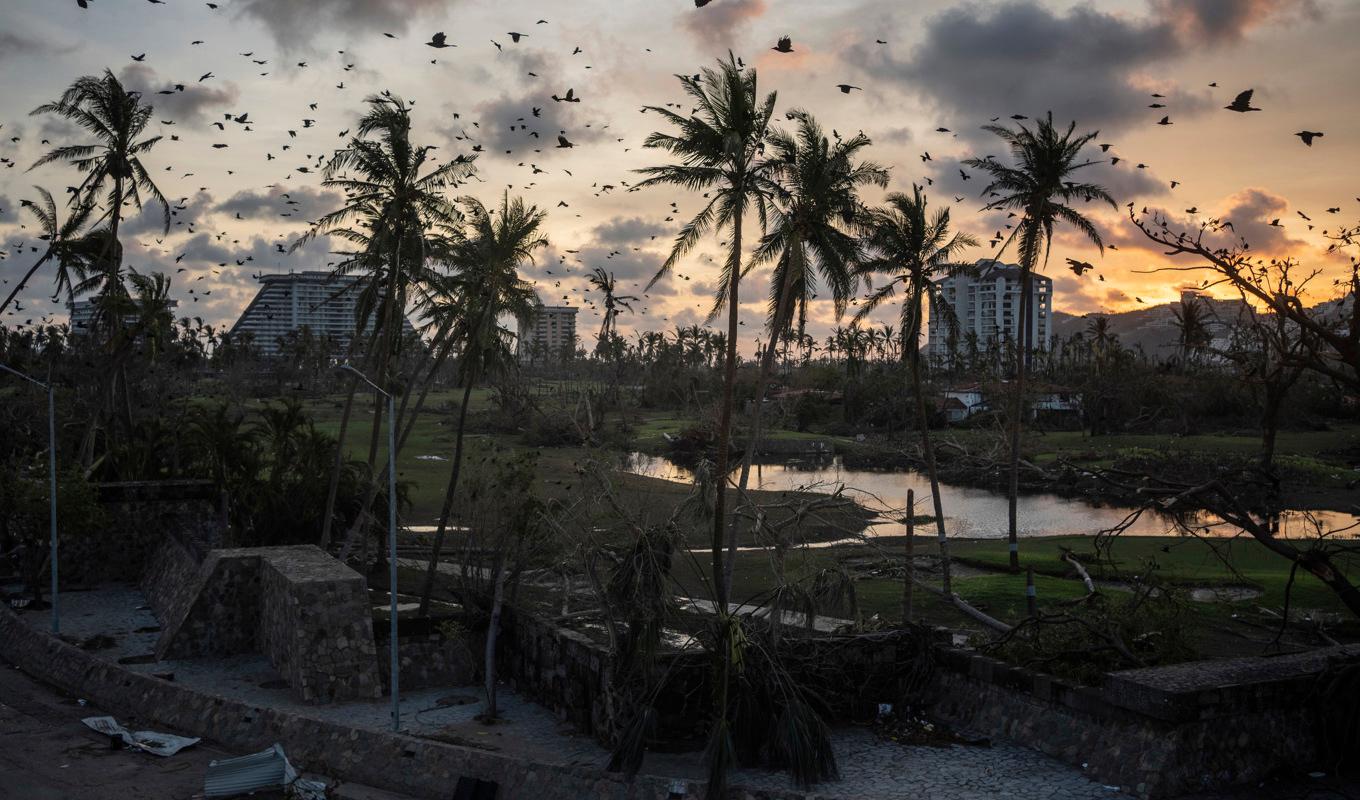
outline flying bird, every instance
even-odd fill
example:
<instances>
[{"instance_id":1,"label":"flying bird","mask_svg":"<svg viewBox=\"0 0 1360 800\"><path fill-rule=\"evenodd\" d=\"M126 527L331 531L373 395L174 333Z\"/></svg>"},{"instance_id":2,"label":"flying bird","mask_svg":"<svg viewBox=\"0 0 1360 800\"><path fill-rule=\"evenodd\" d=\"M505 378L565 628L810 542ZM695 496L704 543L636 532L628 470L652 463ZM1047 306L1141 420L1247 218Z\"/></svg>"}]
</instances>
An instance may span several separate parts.
<instances>
[{"instance_id":1,"label":"flying bird","mask_svg":"<svg viewBox=\"0 0 1360 800\"><path fill-rule=\"evenodd\" d=\"M1087 270L1094 270L1094 265L1088 262L1078 260L1071 258L1067 258L1066 261L1070 269L1079 277Z\"/></svg>"},{"instance_id":2,"label":"flying bird","mask_svg":"<svg viewBox=\"0 0 1360 800\"><path fill-rule=\"evenodd\" d=\"M1159 120L1157 124L1160 125L1166 126L1174 124L1169 120L1169 116L1165 116Z\"/></svg>"},{"instance_id":3,"label":"flying bird","mask_svg":"<svg viewBox=\"0 0 1360 800\"><path fill-rule=\"evenodd\" d=\"M1255 89L1249 89L1240 92L1230 104L1224 107L1225 109L1243 113L1253 111L1260 111L1260 108L1252 107L1250 103Z\"/></svg>"},{"instance_id":4,"label":"flying bird","mask_svg":"<svg viewBox=\"0 0 1360 800\"><path fill-rule=\"evenodd\" d=\"M559 102L570 102L579 103L581 99L574 95L574 89L569 87L564 96L560 97L555 94L551 96L554 101Z\"/></svg>"},{"instance_id":5,"label":"flying bird","mask_svg":"<svg viewBox=\"0 0 1360 800\"><path fill-rule=\"evenodd\" d=\"M437 32L432 35L431 41L426 43L427 46L435 48L444 48L454 46L446 43L446 35L442 32Z\"/></svg>"},{"instance_id":6,"label":"flying bird","mask_svg":"<svg viewBox=\"0 0 1360 800\"><path fill-rule=\"evenodd\" d=\"M837 88L844 94L849 94L853 90L862 90L862 88L857 86L846 84L837 84Z\"/></svg>"},{"instance_id":7,"label":"flying bird","mask_svg":"<svg viewBox=\"0 0 1360 800\"><path fill-rule=\"evenodd\" d=\"M1315 138L1319 138L1325 135L1321 132L1303 130L1295 134L1294 135L1299 137L1305 145L1311 147Z\"/></svg>"},{"instance_id":8,"label":"flying bird","mask_svg":"<svg viewBox=\"0 0 1360 800\"><path fill-rule=\"evenodd\" d=\"M770 49L783 53L789 53L794 52L792 45L791 37L787 36L783 36L778 39L776 46Z\"/></svg>"}]
</instances>

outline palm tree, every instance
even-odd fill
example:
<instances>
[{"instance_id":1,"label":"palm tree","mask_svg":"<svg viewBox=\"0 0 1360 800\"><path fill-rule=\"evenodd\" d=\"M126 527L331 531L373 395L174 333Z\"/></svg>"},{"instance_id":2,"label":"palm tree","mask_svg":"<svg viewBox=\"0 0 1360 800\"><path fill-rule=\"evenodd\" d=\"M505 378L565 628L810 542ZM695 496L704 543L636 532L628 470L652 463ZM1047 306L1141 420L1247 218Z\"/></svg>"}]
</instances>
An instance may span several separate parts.
<instances>
[{"instance_id":1,"label":"palm tree","mask_svg":"<svg viewBox=\"0 0 1360 800\"><path fill-rule=\"evenodd\" d=\"M464 384L451 471L421 595L419 615L426 616L460 474L464 447L464 432L472 388L480 377L513 362L513 334L501 327L499 321L505 315L527 320L534 314L538 300L533 285L519 276L518 267L532 262L536 251L549 245L541 230L546 213L519 198L511 199L506 192L495 214L473 197L462 198L461 203L467 226L466 234L448 255L453 274L443 281L438 295L432 298L429 313L436 318L452 317L452 329L449 334L461 343L462 353L459 375Z\"/></svg>"},{"instance_id":2,"label":"palm tree","mask_svg":"<svg viewBox=\"0 0 1360 800\"><path fill-rule=\"evenodd\" d=\"M871 293L855 317L858 322L894 296L900 284L904 295L900 312L900 334L904 345L916 407L916 420L929 479L942 564L942 586L947 595L952 593L950 565L935 455L921 380L921 356L919 342L927 300L931 313L952 320L952 311L936 284L938 279L967 269L955 261L961 251L979 244L974 237L965 233L950 233L950 209L942 208L932 216L928 212L927 198L919 186L914 186L912 195L893 193L887 197L885 207L875 210L867 223L870 256L861 267L862 275L871 280L874 275L884 276L887 280Z\"/></svg>"},{"instance_id":3,"label":"palm tree","mask_svg":"<svg viewBox=\"0 0 1360 800\"><path fill-rule=\"evenodd\" d=\"M739 66L732 53L715 68L703 69L697 79L677 75L694 108L688 116L663 107L646 107L676 127L679 133L652 132L643 145L664 150L678 158L678 163L646 168L640 172L647 176L638 186L669 185L705 193L708 202L682 227L669 255L648 288L664 275L712 229L727 229L727 253L710 317L714 318L726 304L727 312L722 399L719 412L715 474L717 479L710 549L715 607L718 617L717 650L724 653L716 681L716 721L712 733L712 779L707 792L714 797L725 795L725 765L730 762L732 748L727 713L727 694L732 656L729 645L735 646L740 623L729 613L723 547L739 329L739 297L743 252L743 222L748 211L755 211L760 220L766 220L768 188L759 162L777 95L759 96L756 70Z\"/></svg>"},{"instance_id":4,"label":"palm tree","mask_svg":"<svg viewBox=\"0 0 1360 800\"><path fill-rule=\"evenodd\" d=\"M170 225L170 206L141 160L161 140L160 136L139 139L152 118L153 107L143 103L140 92L129 92L107 68L102 76L83 76L71 84L58 100L38 106L30 115L56 114L95 137L95 143L62 145L54 148L38 159L30 169L56 162L71 164L85 176L72 194L71 202L76 208L96 206L102 194L104 212L93 224L103 228L97 262L92 267L103 279L88 278L75 289L76 294L97 289L101 295L109 295L96 317L96 326L107 328L111 342L122 326L122 316L105 314L103 310L119 304L126 295L122 271L122 249L118 238L125 205L142 210L144 193L148 201L161 205L163 229L167 233ZM101 393L105 398L105 415L112 420L121 384L125 424L131 426L131 400L127 393L123 359L112 351L103 371ZM92 419L81 458L87 464L93 457L93 443L98 420Z\"/></svg>"},{"instance_id":5,"label":"palm tree","mask_svg":"<svg viewBox=\"0 0 1360 800\"><path fill-rule=\"evenodd\" d=\"M622 309L632 313L632 302L639 300L637 296L619 295L615 294L617 283L614 275L597 266L587 278L589 285L604 295L603 303L605 310L600 331L597 337L597 343L605 343L615 331L615 322Z\"/></svg>"},{"instance_id":6,"label":"palm tree","mask_svg":"<svg viewBox=\"0 0 1360 800\"><path fill-rule=\"evenodd\" d=\"M780 340L793 331L800 335L805 331L808 304L815 295L819 276L829 290L839 317L856 290L855 268L861 252L855 228L865 212L857 191L864 185L887 186L887 170L873 162L859 161L860 152L872 143L863 133L832 143L810 113L793 109L787 117L798 122L796 133L778 131L769 136L767 176L762 176L772 200L768 208L769 228L751 257L752 265L774 262L769 303L768 341L762 352L757 393L752 409L737 489L744 494L761 433L762 411ZM737 535L729 536L725 579L729 593L736 553Z\"/></svg>"},{"instance_id":7,"label":"palm tree","mask_svg":"<svg viewBox=\"0 0 1360 800\"><path fill-rule=\"evenodd\" d=\"M709 200L681 230L668 257L647 288L662 277L712 229L727 229L728 250L710 319L726 304L728 313L722 401L717 434L716 474L718 478L711 545L712 567L718 613L726 615L727 596L723 565L723 542L733 400L736 372L739 312L739 286L742 275L743 222L748 210L755 210L762 221L766 216L767 185L757 160L763 148L775 102L775 93L759 98L756 70L739 67L732 54L715 69L705 68L697 80L688 76L677 76L696 110L687 116L663 107L647 107L680 130L676 133L651 132L645 141L645 147L662 149L676 156L679 163L641 169L646 178L637 186L670 185L703 192Z\"/></svg>"},{"instance_id":8,"label":"palm tree","mask_svg":"<svg viewBox=\"0 0 1360 800\"><path fill-rule=\"evenodd\" d=\"M335 269L335 275L362 274L356 306L355 334L351 341L351 350L360 342L360 332L369 331L365 357L373 364L378 385L391 386L390 367L403 339L401 334L407 306L418 296L432 292L439 276L428 264L455 234L460 212L443 192L460 185L475 172L474 157L461 155L436 167L432 157L435 147L412 143L410 106L401 98L386 92L366 99L368 109L345 148L336 152L326 166L322 186L342 190L346 198L344 206L321 217L293 246L295 250L320 235L334 236L354 246ZM352 376L336 444L320 541L322 548L329 545L348 425L358 378ZM367 462L371 474L376 460L384 405L375 401Z\"/></svg>"},{"instance_id":9,"label":"palm tree","mask_svg":"<svg viewBox=\"0 0 1360 800\"><path fill-rule=\"evenodd\" d=\"M1179 307L1173 308L1174 324L1177 330L1178 346L1184 364L1190 365L1196 362L1199 356L1212 342L1213 337L1209 327L1210 313L1207 305L1197 296L1187 295Z\"/></svg>"},{"instance_id":10,"label":"palm tree","mask_svg":"<svg viewBox=\"0 0 1360 800\"><path fill-rule=\"evenodd\" d=\"M1014 166L1006 165L990 157L968 159L964 164L987 173L992 178L982 195L995 197L983 209L1019 211L1021 219L996 255L997 260L1012 241L1018 240L1021 293L1016 340L1022 355L1017 359L1010 423L1010 476L1008 498L1008 534L1011 569L1019 570L1017 527L1018 481L1025 373L1030 359L1032 332L1030 313L1033 272L1047 262L1054 227L1065 222L1103 251L1103 240L1093 223L1070 205L1076 201L1105 201L1114 209L1116 202L1101 185L1072 180L1074 172L1098 162L1079 160L1082 150L1098 133L1075 134L1075 121L1063 133L1054 127L1051 112L1031 130L1021 123L1016 130L996 125L983 126L1007 143Z\"/></svg>"},{"instance_id":11,"label":"palm tree","mask_svg":"<svg viewBox=\"0 0 1360 800\"><path fill-rule=\"evenodd\" d=\"M37 238L47 243L43 253L18 282L0 306L0 312L4 311L37 271L50 262L55 263L57 272L54 297L65 295L68 302L74 299L75 283L72 279L73 273L77 280L83 279L87 268L97 260L100 248L104 245L104 238L96 232L82 233L95 207L89 204L77 204L64 222L60 220L58 210L51 194L43 187L34 187L43 198L39 204L25 199L20 201L21 207L27 208L34 216L41 232Z\"/></svg>"}]
</instances>

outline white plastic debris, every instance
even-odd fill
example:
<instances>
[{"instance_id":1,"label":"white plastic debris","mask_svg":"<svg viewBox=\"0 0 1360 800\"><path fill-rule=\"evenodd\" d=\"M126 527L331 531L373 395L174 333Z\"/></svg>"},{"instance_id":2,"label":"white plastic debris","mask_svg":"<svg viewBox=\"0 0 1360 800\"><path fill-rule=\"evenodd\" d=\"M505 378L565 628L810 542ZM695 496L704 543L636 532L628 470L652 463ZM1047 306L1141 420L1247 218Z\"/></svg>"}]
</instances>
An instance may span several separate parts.
<instances>
[{"instance_id":1,"label":"white plastic debris","mask_svg":"<svg viewBox=\"0 0 1360 800\"><path fill-rule=\"evenodd\" d=\"M206 797L227 797L267 788L287 787L298 781L298 773L288 761L281 746L276 743L271 748L259 753L228 759L214 760L209 763L205 776L204 793Z\"/></svg>"},{"instance_id":2,"label":"white plastic debris","mask_svg":"<svg viewBox=\"0 0 1360 800\"><path fill-rule=\"evenodd\" d=\"M169 757L188 747L198 743L200 739L150 731L129 731L110 716L84 718L82 722L91 729L108 736L121 740L124 744L158 756Z\"/></svg>"}]
</instances>

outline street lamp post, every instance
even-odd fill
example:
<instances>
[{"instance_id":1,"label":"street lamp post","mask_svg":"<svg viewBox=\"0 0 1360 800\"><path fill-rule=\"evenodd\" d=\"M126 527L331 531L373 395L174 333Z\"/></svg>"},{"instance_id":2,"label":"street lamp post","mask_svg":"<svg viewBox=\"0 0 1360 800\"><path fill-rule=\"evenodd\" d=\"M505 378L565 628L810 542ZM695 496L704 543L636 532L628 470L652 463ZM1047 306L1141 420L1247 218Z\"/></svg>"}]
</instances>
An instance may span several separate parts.
<instances>
[{"instance_id":1,"label":"street lamp post","mask_svg":"<svg viewBox=\"0 0 1360 800\"><path fill-rule=\"evenodd\" d=\"M56 462L57 454L55 428L54 391L50 376L48 382L44 383L6 365L0 364L1 369L30 382L46 390L48 397L49 468L50 566L51 589L50 593L52 633L59 634L58 552L57 517L57 477Z\"/></svg>"},{"instance_id":2,"label":"street lamp post","mask_svg":"<svg viewBox=\"0 0 1360 800\"><path fill-rule=\"evenodd\" d=\"M388 480L389 498L389 525L388 530L389 564L390 626L389 644L390 654L390 691L392 699L392 724L394 732L400 730L399 674L398 612L397 521L397 505L395 459L396 438L395 433L395 404L393 395L381 388L347 361L338 368L353 373L387 399L387 417L389 448Z\"/></svg>"}]
</instances>

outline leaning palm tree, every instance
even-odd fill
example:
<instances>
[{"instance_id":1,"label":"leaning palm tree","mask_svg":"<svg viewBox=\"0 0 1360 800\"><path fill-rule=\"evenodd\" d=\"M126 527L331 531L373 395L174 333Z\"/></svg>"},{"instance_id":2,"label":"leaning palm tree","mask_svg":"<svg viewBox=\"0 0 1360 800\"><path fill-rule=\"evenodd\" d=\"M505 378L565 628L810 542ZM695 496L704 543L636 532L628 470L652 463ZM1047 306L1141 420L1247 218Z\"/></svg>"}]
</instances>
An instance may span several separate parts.
<instances>
[{"instance_id":1,"label":"leaning palm tree","mask_svg":"<svg viewBox=\"0 0 1360 800\"><path fill-rule=\"evenodd\" d=\"M88 266L96 261L104 242L103 237L92 232L82 233L95 207L88 204L76 205L69 216L62 222L52 195L43 187L34 187L43 199L38 203L27 200L20 200L21 206L28 209L34 216L41 232L36 236L47 245L38 259L16 284L0 306L0 312L4 311L38 270L49 263L54 263L56 268L54 297L65 296L68 302L74 299L75 282L84 278Z\"/></svg>"},{"instance_id":2,"label":"leaning palm tree","mask_svg":"<svg viewBox=\"0 0 1360 800\"><path fill-rule=\"evenodd\" d=\"M357 291L355 333L351 340L351 355L367 331L364 353L379 386L392 385L391 367L404 339L402 332L406 307L434 287L437 277L428 260L457 226L460 212L444 192L460 185L473 174L475 156L459 156L441 165L434 165L434 146L413 144L410 134L412 122L409 105L401 98L386 92L366 99L367 108L346 148L337 151L326 166L322 186L344 191L345 205L321 217L293 246L294 251L316 237L329 234L352 245L335 269L335 275L361 275L359 282L336 291ZM320 541L322 548L330 543L345 441L358 379L352 376L334 454ZM384 403L374 403L367 463L371 474L376 461Z\"/></svg>"},{"instance_id":3,"label":"leaning palm tree","mask_svg":"<svg viewBox=\"0 0 1360 800\"><path fill-rule=\"evenodd\" d=\"M755 211L762 222L766 219L768 191L759 158L764 147L776 94L759 97L756 71L739 66L731 53L716 69L705 68L697 78L677 75L695 110L687 116L663 107L646 107L679 130L675 133L653 132L644 141L646 147L665 150L679 159L677 163L641 169L646 177L638 186L668 185L703 192L708 201L681 230L668 257L648 287L661 278L712 229L727 229L727 251L710 320L727 306L723 385L717 434L716 481L711 546L713 591L718 624L716 649L723 654L716 679L715 722L710 741L709 797L725 796L727 766L731 764L732 752L727 695L733 648L740 646L740 623L729 611L725 574L723 544L739 329L739 290L743 269L743 222L748 211Z\"/></svg>"},{"instance_id":4,"label":"leaning palm tree","mask_svg":"<svg viewBox=\"0 0 1360 800\"><path fill-rule=\"evenodd\" d=\"M739 288L743 270L743 222L748 211L754 210L762 221L766 219L769 186L758 160L764 147L777 95L759 96L756 70L739 67L733 54L715 68L704 68L698 77L677 76L696 109L688 117L664 107L650 106L646 108L679 129L676 133L653 132L645 139L645 147L665 150L678 158L678 163L641 169L646 178L636 186L668 185L704 192L708 202L682 227L665 262L647 287L654 285L711 230L727 229L727 251L710 320L726 306L728 314L723 389L717 436L716 473L719 478L716 494L711 547L713 577L718 611L724 615L727 605L723 560L726 492L739 329Z\"/></svg>"},{"instance_id":5,"label":"leaning palm tree","mask_svg":"<svg viewBox=\"0 0 1360 800\"><path fill-rule=\"evenodd\" d=\"M498 210L494 214L473 197L462 198L461 203L468 227L465 235L448 256L453 273L442 281L437 296L431 298L429 313L436 318L447 317L452 321L450 334L461 343L462 353L459 374L464 390L458 420L450 478L446 490L420 600L419 615L427 615L447 527L459 481L464 449L464 431L472 389L478 379L513 363L512 335L499 324L502 317L513 316L524 321L533 315L539 302L532 284L520 277L519 267L533 262L535 252L549 245L541 230L547 214L519 198L511 199L506 192Z\"/></svg>"},{"instance_id":6,"label":"leaning palm tree","mask_svg":"<svg viewBox=\"0 0 1360 800\"><path fill-rule=\"evenodd\" d=\"M950 233L950 209L942 208L932 216L928 212L927 198L919 186L913 186L913 194L893 193L887 197L885 207L874 210L867 224L867 242L870 254L861 267L861 274L871 281L875 275L887 279L871 293L854 318L858 322L896 296L899 286L904 294L900 314L900 326L916 407L916 420L929 479L942 565L942 587L948 597L952 594L950 565L935 453L929 431L929 421L922 387L920 341L926 302L933 313L950 323L954 313L935 282L941 278L958 273L968 268L956 262L960 252L979 243L967 233ZM914 514L914 509L907 509L907 515Z\"/></svg>"},{"instance_id":7,"label":"leaning palm tree","mask_svg":"<svg viewBox=\"0 0 1360 800\"><path fill-rule=\"evenodd\" d=\"M127 90L109 69L101 76L83 76L71 84L58 100L38 106L31 114L56 114L95 137L95 143L56 146L38 159L30 169L57 162L70 164L86 177L72 191L71 204L77 208L97 205L102 198L103 212L92 224L103 229L97 261L91 269L103 274L103 281L86 281L82 287L108 296L100 308L113 308L125 302L119 230L126 206L141 210L144 200L161 206L163 231L169 232L170 206L141 160L162 138L158 136L140 139L153 116L153 106L143 103L141 93ZM105 397L104 415L113 420L121 385L125 425L131 426L129 397L122 359L110 352L101 377L101 394ZM119 337L123 321L119 314L99 315L96 320L107 332L110 343ZM99 423L97 414L91 421L81 459L88 464L93 457L93 440Z\"/></svg>"},{"instance_id":8,"label":"leaning palm tree","mask_svg":"<svg viewBox=\"0 0 1360 800\"><path fill-rule=\"evenodd\" d=\"M1104 201L1114 208L1116 203L1103 186L1072 180L1075 172L1097 161L1080 161L1082 149L1097 135L1096 131L1075 136L1075 121L1064 132L1054 128L1051 111L1031 130L1021 123L1016 130L994 124L983 127L1006 142L1014 165L1008 165L989 157L968 159L964 164L989 174L991 181L981 194L994 198L983 210L1009 210L1021 213L1019 222L996 254L997 260L1013 241L1018 241L1021 295L1016 336L1019 354L1016 363L1010 423L1010 475L1008 497L1008 535L1011 569L1019 570L1017 527L1018 480L1025 377L1032 350L1031 302L1033 273L1047 262L1054 228L1061 223L1069 224L1103 252L1103 241L1094 224L1071 205L1077 201Z\"/></svg>"},{"instance_id":9,"label":"leaning palm tree","mask_svg":"<svg viewBox=\"0 0 1360 800\"><path fill-rule=\"evenodd\" d=\"M802 336L806 327L807 309L818 288L819 277L830 292L838 316L843 313L856 290L856 266L861 252L856 227L865 214L857 192L865 185L887 186L888 171L874 162L860 161L860 152L872 143L864 134L832 142L811 114L795 109L787 115L798 123L796 132L775 131L769 138L767 169L770 196L768 230L750 259L753 265L773 262L766 346L762 349L757 395L752 408L738 484L739 494L746 491L754 453L760 439L762 409L780 341L792 332ZM724 580L729 594L738 540L734 530L729 538Z\"/></svg>"}]
</instances>

